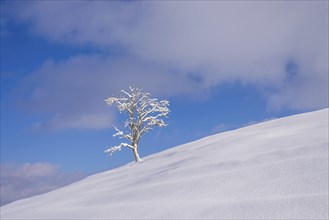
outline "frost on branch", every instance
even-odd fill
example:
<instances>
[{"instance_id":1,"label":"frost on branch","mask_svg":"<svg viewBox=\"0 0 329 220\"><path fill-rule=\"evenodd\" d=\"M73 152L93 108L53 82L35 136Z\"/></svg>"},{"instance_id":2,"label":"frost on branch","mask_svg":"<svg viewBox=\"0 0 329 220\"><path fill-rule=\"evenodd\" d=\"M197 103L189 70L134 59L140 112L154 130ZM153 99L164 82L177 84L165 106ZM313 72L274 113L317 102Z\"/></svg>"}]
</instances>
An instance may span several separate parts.
<instances>
[{"instance_id":1,"label":"frost on branch","mask_svg":"<svg viewBox=\"0 0 329 220\"><path fill-rule=\"evenodd\" d=\"M126 114L127 119L124 123L123 130L119 130L118 128L114 127L117 133L112 136L117 137L128 140L130 144L126 143L122 143L116 146L110 148L105 151L111 155L116 151L121 149L124 146L132 149L134 153L135 159L136 162L141 160L138 153L138 144L140 139L143 134L151 130L156 126L159 127L164 127L168 125L164 122L164 118L166 118L170 111L168 108L169 104L169 101L165 100L158 101L156 98L150 98L150 93L145 92L141 89L132 87L129 87L129 91L121 90L123 96L119 97L110 97L104 100L109 106L116 105L119 111Z\"/></svg>"},{"instance_id":2,"label":"frost on branch","mask_svg":"<svg viewBox=\"0 0 329 220\"><path fill-rule=\"evenodd\" d=\"M107 149L106 151L105 149L105 153L108 153L111 157L112 155L115 151L122 150L120 149L124 146L131 148L132 148L132 146L126 143L122 143L117 146L112 147Z\"/></svg>"}]
</instances>

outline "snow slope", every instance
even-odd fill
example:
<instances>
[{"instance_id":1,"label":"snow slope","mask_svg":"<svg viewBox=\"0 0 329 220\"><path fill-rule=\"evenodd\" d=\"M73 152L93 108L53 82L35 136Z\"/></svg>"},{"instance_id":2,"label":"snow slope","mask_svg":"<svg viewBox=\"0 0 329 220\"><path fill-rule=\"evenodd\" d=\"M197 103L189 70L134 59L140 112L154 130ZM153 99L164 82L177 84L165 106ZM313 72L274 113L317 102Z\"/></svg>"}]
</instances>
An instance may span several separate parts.
<instances>
[{"instance_id":1,"label":"snow slope","mask_svg":"<svg viewBox=\"0 0 329 220\"><path fill-rule=\"evenodd\" d=\"M206 218L219 219L223 218L248 219L328 219L328 109L312 112L266 122L235 130L211 136L158 153L144 158L143 162L139 164L132 163L116 169L90 176L83 180L45 194L22 200L1 207L1 219L61 219L95 219L99 218L108 219L131 219L136 218L157 219L161 218L170 219L201 219Z\"/></svg>"}]
</instances>

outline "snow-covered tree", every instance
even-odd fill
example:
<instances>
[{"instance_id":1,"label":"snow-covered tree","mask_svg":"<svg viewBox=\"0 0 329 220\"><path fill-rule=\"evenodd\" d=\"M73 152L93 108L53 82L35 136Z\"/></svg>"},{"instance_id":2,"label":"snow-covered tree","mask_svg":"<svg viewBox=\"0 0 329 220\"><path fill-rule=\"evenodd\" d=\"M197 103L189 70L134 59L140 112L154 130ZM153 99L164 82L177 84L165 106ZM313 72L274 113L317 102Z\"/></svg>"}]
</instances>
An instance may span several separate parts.
<instances>
[{"instance_id":1,"label":"snow-covered tree","mask_svg":"<svg viewBox=\"0 0 329 220\"><path fill-rule=\"evenodd\" d=\"M169 101L165 100L158 101L156 98L150 98L150 93L144 92L141 88L129 87L129 92L121 90L123 96L117 97L110 97L104 100L110 107L114 104L117 106L120 113L125 113L128 119L124 122L123 131L114 126L116 133L112 136L116 137L117 136L120 138L125 139L129 142L123 142L116 146L108 148L105 152L111 155L116 151L121 149L123 147L127 147L133 150L135 161L137 162L141 161L138 151L138 146L140 139L142 135L151 130L156 126L161 127L167 126L163 119L166 118L170 110L168 109Z\"/></svg>"}]
</instances>

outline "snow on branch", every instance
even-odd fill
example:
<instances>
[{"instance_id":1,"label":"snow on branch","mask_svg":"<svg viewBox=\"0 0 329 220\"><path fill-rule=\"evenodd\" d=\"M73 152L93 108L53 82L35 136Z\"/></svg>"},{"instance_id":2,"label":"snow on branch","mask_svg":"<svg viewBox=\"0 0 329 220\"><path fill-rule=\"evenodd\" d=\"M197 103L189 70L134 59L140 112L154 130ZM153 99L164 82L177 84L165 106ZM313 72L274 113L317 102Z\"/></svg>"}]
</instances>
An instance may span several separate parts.
<instances>
[{"instance_id":1,"label":"snow on branch","mask_svg":"<svg viewBox=\"0 0 329 220\"><path fill-rule=\"evenodd\" d=\"M109 106L116 105L120 113L127 113L127 119L124 123L124 127L122 131L115 127L116 133L112 136L126 139L130 141L131 145L125 143L121 143L120 145L110 148L105 152L112 153L117 150L121 149L122 145L136 150L140 139L143 134L151 130L156 126L159 127L164 127L168 125L164 122L164 118L166 118L170 111L168 107L170 102L166 100L157 101L159 100L155 98L150 98L151 94L143 91L142 89L133 87L129 87L129 91L121 90L123 96L117 97L108 97L105 101Z\"/></svg>"},{"instance_id":2,"label":"snow on branch","mask_svg":"<svg viewBox=\"0 0 329 220\"><path fill-rule=\"evenodd\" d=\"M105 153L108 153L111 157L115 151L120 151L122 147L128 147L132 149L134 148L129 144L125 143L120 143L119 145L111 147L106 150L105 149Z\"/></svg>"}]
</instances>

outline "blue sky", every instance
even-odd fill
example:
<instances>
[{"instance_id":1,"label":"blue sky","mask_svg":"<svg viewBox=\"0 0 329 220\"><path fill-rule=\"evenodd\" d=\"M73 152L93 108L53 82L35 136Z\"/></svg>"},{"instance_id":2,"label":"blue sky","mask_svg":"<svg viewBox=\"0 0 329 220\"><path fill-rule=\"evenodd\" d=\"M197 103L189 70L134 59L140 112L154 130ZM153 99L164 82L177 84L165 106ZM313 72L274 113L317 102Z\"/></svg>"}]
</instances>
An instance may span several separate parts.
<instances>
[{"instance_id":1,"label":"blue sky","mask_svg":"<svg viewBox=\"0 0 329 220\"><path fill-rule=\"evenodd\" d=\"M138 85L159 99L169 99L170 105L169 127L157 129L145 135L140 144L141 157L212 134L279 117L328 107L328 1L250 1L186 2L164 1L158 2L138 1L1 1L1 168L3 172L1 191L10 201L21 197L10 190L18 186L30 187L30 191L37 193L29 176L20 173L31 173L34 181L43 182L46 190L52 189L89 174L111 169L134 160L129 149L114 154L111 159L103 153L106 148L117 144L119 140L112 137L112 124L120 126L122 118L115 109L106 106L104 99L131 85Z\"/></svg>"}]
</instances>

